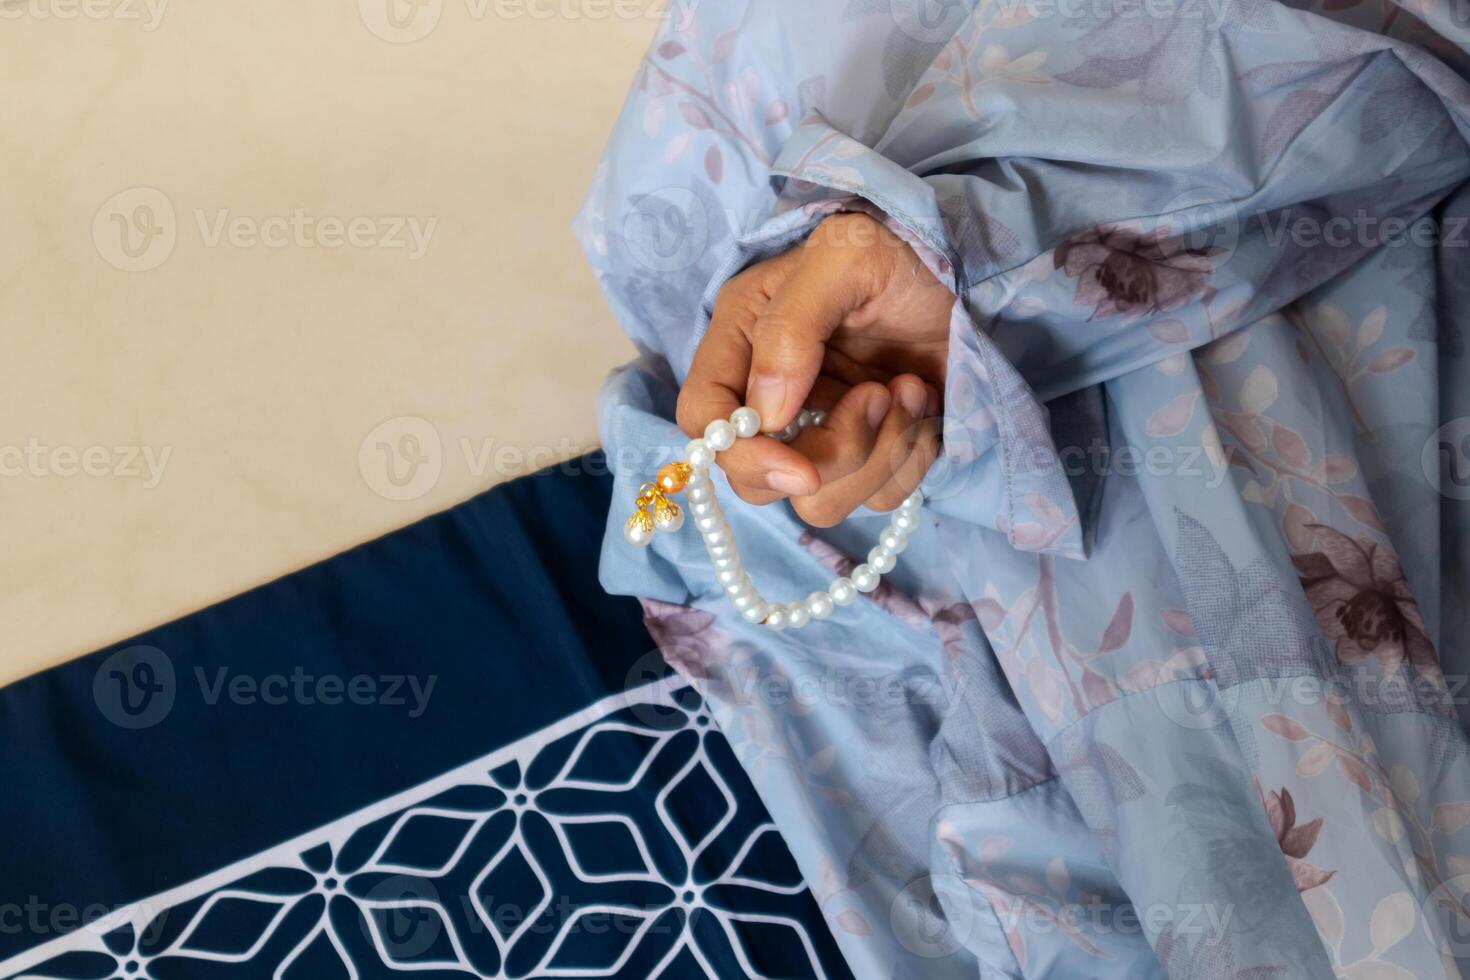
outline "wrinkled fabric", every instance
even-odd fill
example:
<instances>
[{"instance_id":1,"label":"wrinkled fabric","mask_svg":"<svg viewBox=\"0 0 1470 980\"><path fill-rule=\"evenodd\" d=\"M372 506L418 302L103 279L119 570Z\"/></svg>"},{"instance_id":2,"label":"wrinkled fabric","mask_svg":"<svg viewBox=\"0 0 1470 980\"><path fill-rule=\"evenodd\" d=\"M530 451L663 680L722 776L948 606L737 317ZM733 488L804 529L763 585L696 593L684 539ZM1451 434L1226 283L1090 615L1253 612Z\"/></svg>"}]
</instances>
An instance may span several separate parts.
<instances>
[{"instance_id":1,"label":"wrinkled fabric","mask_svg":"<svg viewBox=\"0 0 1470 980\"><path fill-rule=\"evenodd\" d=\"M643 62L576 228L610 304L644 356L609 380L601 404L602 436L618 476L600 574L607 589L640 596L665 653L704 691L796 856L859 977L1455 977L1470 964L1470 778L1465 736L1470 527L1470 375L1463 332L1470 319L1470 10L1452 0L1285 5L1272 0L920 3L897 0L729 0L676 7ZM735 272L798 243L825 214L862 208L881 212L955 292L942 457L925 480L926 521L878 592L803 630L772 634L732 614L692 530L635 550L620 535L638 485L683 449L673 405L720 288ZM726 491L727 512L747 567L767 597L799 599L860 561L886 518L863 511L830 532L807 529L786 506L744 507Z\"/></svg>"}]
</instances>

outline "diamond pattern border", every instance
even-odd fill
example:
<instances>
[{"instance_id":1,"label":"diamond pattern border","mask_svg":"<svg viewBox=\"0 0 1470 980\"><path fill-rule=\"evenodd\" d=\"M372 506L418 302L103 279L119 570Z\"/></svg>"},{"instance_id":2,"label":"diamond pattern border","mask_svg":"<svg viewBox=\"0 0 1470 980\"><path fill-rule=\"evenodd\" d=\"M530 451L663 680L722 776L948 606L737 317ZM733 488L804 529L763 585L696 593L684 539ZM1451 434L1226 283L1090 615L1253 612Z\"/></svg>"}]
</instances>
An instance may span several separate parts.
<instances>
[{"instance_id":1,"label":"diamond pattern border","mask_svg":"<svg viewBox=\"0 0 1470 980\"><path fill-rule=\"evenodd\" d=\"M808 977L850 976L828 934L813 935L808 924L823 928L817 906L768 816L694 692L675 676L604 701L465 766L194 882L141 902L0 965L0 977L31 980L126 977L269 977L279 980L384 977L412 972L427 980L448 977ZM769 835L776 835L781 860L771 861Z\"/></svg>"}]
</instances>

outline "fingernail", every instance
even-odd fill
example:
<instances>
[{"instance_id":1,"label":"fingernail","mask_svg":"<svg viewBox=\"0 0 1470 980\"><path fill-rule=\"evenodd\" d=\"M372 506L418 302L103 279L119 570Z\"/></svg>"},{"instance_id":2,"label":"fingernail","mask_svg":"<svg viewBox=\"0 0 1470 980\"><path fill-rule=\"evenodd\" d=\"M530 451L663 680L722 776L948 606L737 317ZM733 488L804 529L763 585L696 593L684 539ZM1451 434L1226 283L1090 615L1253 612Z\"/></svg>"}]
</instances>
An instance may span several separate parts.
<instances>
[{"instance_id":1,"label":"fingernail","mask_svg":"<svg viewBox=\"0 0 1470 980\"><path fill-rule=\"evenodd\" d=\"M772 470L767 475L767 482L770 489L789 496L805 496L808 492L807 482L801 475L791 471L779 470Z\"/></svg>"},{"instance_id":2,"label":"fingernail","mask_svg":"<svg viewBox=\"0 0 1470 980\"><path fill-rule=\"evenodd\" d=\"M899 400L906 413L912 418L922 418L925 405L928 399L928 393L922 385L912 383L901 386L898 395Z\"/></svg>"},{"instance_id":3,"label":"fingernail","mask_svg":"<svg viewBox=\"0 0 1470 980\"><path fill-rule=\"evenodd\" d=\"M782 427L773 423L784 406L786 391L786 382L782 377L770 375L758 375L751 378L747 392L747 403L759 413L767 430L773 431Z\"/></svg>"},{"instance_id":4,"label":"fingernail","mask_svg":"<svg viewBox=\"0 0 1470 980\"><path fill-rule=\"evenodd\" d=\"M887 413L892 400L886 391L881 392L875 392L869 397L865 410L865 416L869 428L877 428L882 422Z\"/></svg>"}]
</instances>

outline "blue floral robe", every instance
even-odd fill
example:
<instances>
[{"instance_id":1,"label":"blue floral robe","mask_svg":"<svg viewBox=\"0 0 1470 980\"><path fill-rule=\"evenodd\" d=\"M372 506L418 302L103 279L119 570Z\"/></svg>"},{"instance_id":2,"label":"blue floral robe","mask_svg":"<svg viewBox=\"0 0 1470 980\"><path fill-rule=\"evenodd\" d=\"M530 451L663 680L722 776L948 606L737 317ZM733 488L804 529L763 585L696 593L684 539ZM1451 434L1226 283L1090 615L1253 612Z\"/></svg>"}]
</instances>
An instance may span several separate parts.
<instances>
[{"instance_id":1,"label":"blue floral robe","mask_svg":"<svg viewBox=\"0 0 1470 980\"><path fill-rule=\"evenodd\" d=\"M986 0L672 0L599 167L576 229L617 317L646 355L607 382L600 419L619 488L603 551L602 580L611 591L641 595L664 653L708 694L859 977L1453 978L1470 960L1470 768L1464 724L1470 656L1470 371L1463 332L1470 321L1470 8L1458 0ZM880 590L805 630L775 633L745 624L726 606L693 530L633 550L619 533L639 483L683 447L672 406L721 285L734 273L799 241L825 213L879 210L954 290L943 456L926 479L926 521ZM747 566L765 595L798 599L853 565L885 519L864 511L832 531L812 532L783 505L756 508L726 505Z\"/></svg>"}]
</instances>

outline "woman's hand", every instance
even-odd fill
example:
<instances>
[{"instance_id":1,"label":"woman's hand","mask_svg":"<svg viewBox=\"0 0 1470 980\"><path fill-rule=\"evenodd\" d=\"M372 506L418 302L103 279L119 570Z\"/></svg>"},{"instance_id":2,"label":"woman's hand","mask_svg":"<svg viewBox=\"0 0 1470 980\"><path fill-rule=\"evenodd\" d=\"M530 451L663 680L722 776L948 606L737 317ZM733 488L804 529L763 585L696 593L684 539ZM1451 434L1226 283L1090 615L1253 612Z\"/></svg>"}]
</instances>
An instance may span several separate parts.
<instances>
[{"instance_id":1,"label":"woman's hand","mask_svg":"<svg viewBox=\"0 0 1470 980\"><path fill-rule=\"evenodd\" d=\"M939 414L947 360L950 314L955 297L921 262L912 248L869 215L853 213L826 217L803 244L750 268L724 285L678 401L677 421L688 435L701 436L707 424L745 403L759 411L766 432L781 431L805 407L828 412L824 426L808 429L787 445L767 437L743 440L721 455L721 464L735 492L745 501L763 505L789 496L800 518L818 527L835 525L863 503L880 512L894 509L916 487L940 450Z\"/></svg>"}]
</instances>

